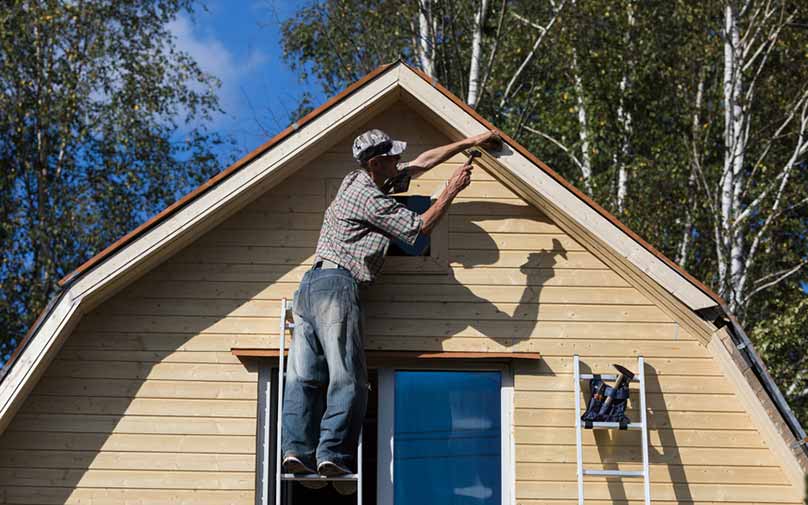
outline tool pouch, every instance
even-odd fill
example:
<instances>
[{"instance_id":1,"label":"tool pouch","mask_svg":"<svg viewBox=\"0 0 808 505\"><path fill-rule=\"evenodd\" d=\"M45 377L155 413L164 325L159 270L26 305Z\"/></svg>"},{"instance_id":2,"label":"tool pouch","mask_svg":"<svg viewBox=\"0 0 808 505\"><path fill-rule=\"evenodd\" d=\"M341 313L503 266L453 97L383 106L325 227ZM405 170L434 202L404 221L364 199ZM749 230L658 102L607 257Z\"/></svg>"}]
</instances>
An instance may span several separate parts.
<instances>
[{"instance_id":1,"label":"tool pouch","mask_svg":"<svg viewBox=\"0 0 808 505\"><path fill-rule=\"evenodd\" d=\"M581 418L585 423L585 428L592 429L592 423L598 420L598 414L601 410L604 396L602 398L598 398L597 391L600 389L603 382L599 375L596 374L590 381L590 397L586 411Z\"/></svg>"},{"instance_id":2,"label":"tool pouch","mask_svg":"<svg viewBox=\"0 0 808 505\"><path fill-rule=\"evenodd\" d=\"M625 414L629 393L628 383L624 382L620 388L616 389L611 387L607 387L604 396L609 397L614 397L611 403L605 411L602 407L598 421L611 422L616 422L620 424L620 429L625 430L630 422L629 418Z\"/></svg>"},{"instance_id":3,"label":"tool pouch","mask_svg":"<svg viewBox=\"0 0 808 505\"><path fill-rule=\"evenodd\" d=\"M620 424L620 429L625 430L630 422L629 418L625 416L625 412L629 395L628 382L624 382L620 388L616 389L607 385L603 390L602 399L596 398L596 392L600 390L603 382L599 375L595 375L590 381L590 398L586 412L581 418L585 423L585 428L591 429L594 422L616 422ZM604 399L612 397L611 403L607 406Z\"/></svg>"}]
</instances>

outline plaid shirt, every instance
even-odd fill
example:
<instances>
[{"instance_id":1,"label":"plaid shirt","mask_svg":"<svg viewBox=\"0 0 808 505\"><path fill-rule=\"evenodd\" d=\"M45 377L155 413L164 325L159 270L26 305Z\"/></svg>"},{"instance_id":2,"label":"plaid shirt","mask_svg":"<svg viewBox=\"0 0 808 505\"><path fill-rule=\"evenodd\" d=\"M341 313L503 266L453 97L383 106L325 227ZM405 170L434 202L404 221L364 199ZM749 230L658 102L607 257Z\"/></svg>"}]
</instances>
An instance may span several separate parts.
<instances>
[{"instance_id":1,"label":"plaid shirt","mask_svg":"<svg viewBox=\"0 0 808 505\"><path fill-rule=\"evenodd\" d=\"M380 190L365 170L358 169L352 171L344 178L335 198L326 211L315 254L315 262L325 259L332 261L349 270L355 279L361 283L371 283L381 268L392 237L411 245L415 243L423 223L421 216L407 208Z\"/></svg>"}]
</instances>

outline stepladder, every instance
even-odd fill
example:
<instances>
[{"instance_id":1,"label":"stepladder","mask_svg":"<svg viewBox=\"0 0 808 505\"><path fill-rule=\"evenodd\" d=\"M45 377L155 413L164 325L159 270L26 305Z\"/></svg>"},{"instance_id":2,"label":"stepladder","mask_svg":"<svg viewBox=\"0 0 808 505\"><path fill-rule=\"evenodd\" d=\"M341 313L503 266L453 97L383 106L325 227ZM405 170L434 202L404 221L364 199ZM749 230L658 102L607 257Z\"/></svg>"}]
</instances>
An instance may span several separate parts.
<instances>
[{"instance_id":1,"label":"stepladder","mask_svg":"<svg viewBox=\"0 0 808 505\"><path fill-rule=\"evenodd\" d=\"M605 381L616 381L618 376L613 373L590 373L582 374L580 357L576 354L574 358L574 378L576 449L577 461L578 505L584 505L586 476L598 476L610 478L643 478L643 492L645 505L651 505L650 484L650 476L646 398L645 362L642 356L637 357L637 371L629 384L637 382L639 386L639 406L638 410L639 422L624 423L612 422L586 422L581 419L583 413L581 408L582 394L581 383L597 377ZM619 430L624 429L641 431L642 470L629 470L590 468L584 468L584 455L582 439L583 429L604 430Z\"/></svg>"},{"instance_id":2,"label":"stepladder","mask_svg":"<svg viewBox=\"0 0 808 505\"><path fill-rule=\"evenodd\" d=\"M284 298L281 302L280 313L279 358L277 374L278 391L277 396L276 437L274 460L274 502L269 498L265 491L262 505L286 505L294 503L292 495L294 482L308 483L310 488L316 488L333 482L339 485L355 486L356 504L362 505L363 501L362 460L363 455L362 444L362 435L360 431L356 457L356 473L327 477L316 474L299 474L283 473L282 462L283 455L282 432L284 392L284 388L286 373L286 339L287 335L294 339L293 299ZM270 435L268 421L265 425L265 441ZM263 461L269 461L268 453ZM285 485L287 490L283 493Z\"/></svg>"}]
</instances>

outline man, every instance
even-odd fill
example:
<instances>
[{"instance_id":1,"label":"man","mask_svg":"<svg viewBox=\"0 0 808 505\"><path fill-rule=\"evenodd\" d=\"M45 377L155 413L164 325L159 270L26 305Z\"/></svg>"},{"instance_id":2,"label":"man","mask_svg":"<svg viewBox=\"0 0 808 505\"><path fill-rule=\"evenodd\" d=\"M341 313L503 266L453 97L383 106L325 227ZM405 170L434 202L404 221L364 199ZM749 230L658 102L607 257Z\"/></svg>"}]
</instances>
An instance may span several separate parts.
<instances>
[{"instance_id":1,"label":"man","mask_svg":"<svg viewBox=\"0 0 808 505\"><path fill-rule=\"evenodd\" d=\"M410 163L400 163L400 157L406 146L405 142L393 140L381 130L370 130L355 138L352 154L362 167L351 171L344 179L334 200L326 210L312 269L306 272L294 297L294 334L289 353L283 408L282 431L283 470L287 473L316 473L329 477L350 473L367 403L367 376L358 285L371 283L381 269L391 237L413 245L419 234L429 235L454 199L470 182L471 164L465 164L455 171L440 195L427 211L420 215L408 209L381 190L386 183L397 176L410 177L420 175L465 149L475 146L497 147L501 141L496 130L423 152Z\"/></svg>"}]
</instances>

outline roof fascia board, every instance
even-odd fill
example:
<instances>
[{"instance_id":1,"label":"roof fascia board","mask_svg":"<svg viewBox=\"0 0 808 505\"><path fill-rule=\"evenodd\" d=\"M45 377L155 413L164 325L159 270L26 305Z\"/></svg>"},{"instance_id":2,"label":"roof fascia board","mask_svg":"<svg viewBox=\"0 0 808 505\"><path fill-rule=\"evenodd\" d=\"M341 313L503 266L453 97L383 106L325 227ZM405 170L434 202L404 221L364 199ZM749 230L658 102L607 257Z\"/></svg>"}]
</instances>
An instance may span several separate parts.
<instances>
[{"instance_id":1,"label":"roof fascia board","mask_svg":"<svg viewBox=\"0 0 808 505\"><path fill-rule=\"evenodd\" d=\"M719 364L725 375L735 390L735 394L747 411L767 445L778 455L788 479L799 491L799 497L804 496L806 483L804 471L800 464L798 452L804 457L804 453L799 448L795 450L789 447L788 439L794 440L793 435L768 396L763 400L743 372L741 366L743 359L739 353L734 359L731 353L738 353L737 349L730 350L727 346L734 347L727 327L723 327L717 331L707 347L710 352ZM770 405L768 408L763 404L768 399ZM777 427L776 420L780 421L783 426Z\"/></svg>"},{"instance_id":2,"label":"roof fascia board","mask_svg":"<svg viewBox=\"0 0 808 505\"><path fill-rule=\"evenodd\" d=\"M246 205L255 198L327 149L329 142L338 140L347 126L367 119L399 98L398 71L393 70L382 74L339 103L326 110L293 135L214 186L94 267L86 271L69 286L62 299L33 335L0 384L0 434L4 430L66 338L84 314L126 285Z\"/></svg>"},{"instance_id":3,"label":"roof fascia board","mask_svg":"<svg viewBox=\"0 0 808 505\"><path fill-rule=\"evenodd\" d=\"M40 327L37 333L42 338L33 338L4 378L0 384L0 434L3 433L15 414L55 355L48 352L58 342L56 347L60 347L63 340L77 324L81 317L79 303L74 300L66 293L56 305Z\"/></svg>"},{"instance_id":4,"label":"roof fascia board","mask_svg":"<svg viewBox=\"0 0 808 505\"><path fill-rule=\"evenodd\" d=\"M543 170L537 170L535 164L514 149L498 155L498 161L506 165L513 174L545 199L552 202L561 210L581 225L593 231L596 236L624 258L633 263L641 270L692 309L696 310L717 305L716 301L703 292L600 214ZM402 65L400 79L402 89L411 94L423 103L462 136L474 135L487 131L487 127L462 109L412 70Z\"/></svg>"},{"instance_id":5,"label":"roof fascia board","mask_svg":"<svg viewBox=\"0 0 808 505\"><path fill-rule=\"evenodd\" d=\"M102 261L129 242L135 239L200 195L249 163L276 145L280 143L326 111L383 73L397 68L392 63L377 68L292 124L272 138L243 157L239 160L175 202L156 215L125 235L78 267L58 281L58 286L63 287L75 278Z\"/></svg>"},{"instance_id":6,"label":"roof fascia board","mask_svg":"<svg viewBox=\"0 0 808 505\"><path fill-rule=\"evenodd\" d=\"M237 203L226 210L220 220L226 219L253 199L244 197L247 192L254 198L264 192L325 150L327 146L320 144L319 149L311 150L312 146L319 143L328 134L343 130L346 125L368 116L398 99L397 72L387 72L339 104L331 108L287 140L261 156L210 190L139 238L75 281L71 288L75 298L81 298L109 283L117 276L184 233L191 232L198 236L206 231L197 226L202 222L211 223L210 218L232 203ZM301 155L308 150L308 156Z\"/></svg>"}]
</instances>

